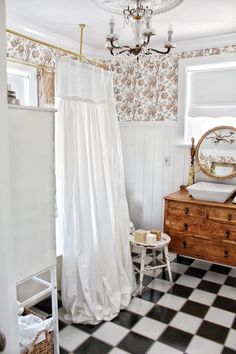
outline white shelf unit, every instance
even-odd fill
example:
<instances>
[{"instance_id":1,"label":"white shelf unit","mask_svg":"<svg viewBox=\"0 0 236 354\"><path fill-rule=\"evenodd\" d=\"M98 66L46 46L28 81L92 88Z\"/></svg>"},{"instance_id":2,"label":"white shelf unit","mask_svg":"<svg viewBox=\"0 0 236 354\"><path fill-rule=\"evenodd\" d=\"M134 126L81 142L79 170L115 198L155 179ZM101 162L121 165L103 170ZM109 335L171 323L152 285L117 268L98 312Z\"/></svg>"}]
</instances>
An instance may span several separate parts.
<instances>
[{"instance_id":1,"label":"white shelf unit","mask_svg":"<svg viewBox=\"0 0 236 354\"><path fill-rule=\"evenodd\" d=\"M21 302L22 305L26 308L30 307L32 303L36 303L45 298L45 295L51 295L52 305L53 330L54 350L54 354L59 354L59 338L58 319L57 284L56 269L56 265L45 270L40 272L29 278L17 283L17 286L23 285L27 280L32 280L46 288L42 290ZM48 271L50 274L50 281L47 281L39 277L42 274L47 273Z\"/></svg>"}]
</instances>

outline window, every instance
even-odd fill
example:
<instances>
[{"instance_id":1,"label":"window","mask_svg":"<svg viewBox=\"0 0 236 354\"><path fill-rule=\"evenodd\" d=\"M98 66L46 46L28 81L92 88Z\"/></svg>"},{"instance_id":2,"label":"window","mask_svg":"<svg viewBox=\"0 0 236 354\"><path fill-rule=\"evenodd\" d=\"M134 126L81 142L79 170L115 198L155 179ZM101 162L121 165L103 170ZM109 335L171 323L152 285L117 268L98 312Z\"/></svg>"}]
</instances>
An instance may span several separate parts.
<instances>
[{"instance_id":1,"label":"window","mask_svg":"<svg viewBox=\"0 0 236 354\"><path fill-rule=\"evenodd\" d=\"M180 125L179 136L184 144L190 144L192 136L195 138L196 144L199 139L208 129L222 125L227 125L236 126L236 56L233 52L232 54L218 55L197 58L185 59L181 60L179 71L179 109L178 116Z\"/></svg>"},{"instance_id":2,"label":"window","mask_svg":"<svg viewBox=\"0 0 236 354\"><path fill-rule=\"evenodd\" d=\"M20 100L20 104L23 105L38 106L37 81L37 69L34 67L27 66L23 64L16 63L8 61L7 68L7 83L11 86L11 90L16 92L16 97Z\"/></svg>"}]
</instances>

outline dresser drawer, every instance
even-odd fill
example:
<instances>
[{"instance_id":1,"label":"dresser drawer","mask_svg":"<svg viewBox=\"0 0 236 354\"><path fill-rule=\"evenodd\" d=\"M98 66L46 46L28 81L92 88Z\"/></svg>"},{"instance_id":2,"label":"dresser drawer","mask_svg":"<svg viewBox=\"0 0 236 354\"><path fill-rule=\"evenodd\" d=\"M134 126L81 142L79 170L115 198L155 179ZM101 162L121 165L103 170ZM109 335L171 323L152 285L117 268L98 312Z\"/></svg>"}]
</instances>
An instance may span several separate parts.
<instances>
[{"instance_id":1,"label":"dresser drawer","mask_svg":"<svg viewBox=\"0 0 236 354\"><path fill-rule=\"evenodd\" d=\"M179 234L183 236L198 236L202 238L217 241L231 241L236 242L236 226L231 225L224 223L220 223L205 219L199 220L195 218L181 217L169 215L165 222L165 232L170 234L174 236Z\"/></svg>"},{"instance_id":2,"label":"dresser drawer","mask_svg":"<svg viewBox=\"0 0 236 354\"><path fill-rule=\"evenodd\" d=\"M181 216L188 215L186 216L202 217L206 217L206 209L204 206L200 206L191 204L190 203L186 204L183 203L170 201L168 205L168 214L172 215Z\"/></svg>"},{"instance_id":3,"label":"dresser drawer","mask_svg":"<svg viewBox=\"0 0 236 354\"><path fill-rule=\"evenodd\" d=\"M209 261L223 263L231 265L236 266L236 244L227 242L217 242L206 240L196 237L184 237L174 236L176 237L171 237L171 241L169 247L170 250L179 254L186 255L209 260Z\"/></svg>"},{"instance_id":4,"label":"dresser drawer","mask_svg":"<svg viewBox=\"0 0 236 354\"><path fill-rule=\"evenodd\" d=\"M207 217L209 220L213 220L222 222L226 222L232 224L236 224L236 210L227 209L219 208L207 208Z\"/></svg>"}]
</instances>

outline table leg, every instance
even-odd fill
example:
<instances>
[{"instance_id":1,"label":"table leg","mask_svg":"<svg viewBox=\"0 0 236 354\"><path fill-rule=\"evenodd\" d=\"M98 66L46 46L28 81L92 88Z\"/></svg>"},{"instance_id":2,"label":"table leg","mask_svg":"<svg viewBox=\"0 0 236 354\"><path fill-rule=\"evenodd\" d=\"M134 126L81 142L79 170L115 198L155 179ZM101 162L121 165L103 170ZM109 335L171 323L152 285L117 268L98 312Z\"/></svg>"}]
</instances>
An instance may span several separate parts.
<instances>
[{"instance_id":1,"label":"table leg","mask_svg":"<svg viewBox=\"0 0 236 354\"><path fill-rule=\"evenodd\" d=\"M156 261L156 251L154 248L152 251L153 262L153 266L156 266L157 262Z\"/></svg>"},{"instance_id":2,"label":"table leg","mask_svg":"<svg viewBox=\"0 0 236 354\"><path fill-rule=\"evenodd\" d=\"M139 295L143 294L142 293L143 282L144 270L145 262L146 252L146 248L142 248L141 255L140 273L139 286Z\"/></svg>"},{"instance_id":3,"label":"table leg","mask_svg":"<svg viewBox=\"0 0 236 354\"><path fill-rule=\"evenodd\" d=\"M170 282L173 283L172 273L171 268L169 256L168 251L168 246L165 246L163 251L164 251L165 258L168 272Z\"/></svg>"}]
</instances>

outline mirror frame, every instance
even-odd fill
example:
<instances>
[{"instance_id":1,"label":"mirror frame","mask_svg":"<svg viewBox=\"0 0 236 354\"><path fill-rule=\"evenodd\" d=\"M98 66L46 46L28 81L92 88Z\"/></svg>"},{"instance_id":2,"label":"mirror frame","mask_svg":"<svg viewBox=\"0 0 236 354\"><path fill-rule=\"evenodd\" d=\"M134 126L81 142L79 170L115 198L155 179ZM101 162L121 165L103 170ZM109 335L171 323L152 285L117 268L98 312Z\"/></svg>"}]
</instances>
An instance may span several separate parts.
<instances>
[{"instance_id":1,"label":"mirror frame","mask_svg":"<svg viewBox=\"0 0 236 354\"><path fill-rule=\"evenodd\" d=\"M225 176L216 176L210 173L203 169L199 159L199 152L200 146L203 141L206 137L208 135L212 132L219 129L229 129L235 131L235 135L236 133L236 128L231 126L218 126L209 130L205 133L203 135L198 142L196 148L196 152L195 154L197 165L202 173L203 173L209 177L214 179L221 180L229 179L234 178L236 177L236 171L229 175Z\"/></svg>"}]
</instances>

